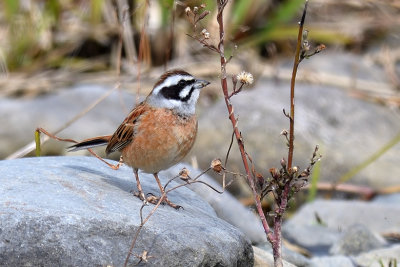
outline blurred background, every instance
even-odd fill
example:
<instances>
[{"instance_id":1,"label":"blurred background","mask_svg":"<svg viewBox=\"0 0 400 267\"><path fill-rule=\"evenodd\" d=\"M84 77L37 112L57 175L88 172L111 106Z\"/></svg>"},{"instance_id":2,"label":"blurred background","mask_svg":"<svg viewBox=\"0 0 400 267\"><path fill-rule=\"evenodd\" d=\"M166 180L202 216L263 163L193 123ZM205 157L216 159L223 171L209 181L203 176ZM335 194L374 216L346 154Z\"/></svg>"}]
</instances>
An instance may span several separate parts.
<instances>
[{"instance_id":1,"label":"blurred background","mask_svg":"<svg viewBox=\"0 0 400 267\"><path fill-rule=\"evenodd\" d=\"M132 107L148 94L160 74L171 68L181 68L195 75L212 81L212 85L203 90L198 108L199 132L195 147L185 161L204 170L214 158L225 158L230 142L232 130L223 101L219 78L220 68L218 55L205 48L191 37L201 36L203 28L209 33L208 43L218 45L219 40L215 1L129 0L42 0L3 0L0 4L0 160L35 155L31 150L35 127L42 127L53 133L65 127L58 135L66 138L79 139L112 133ZM301 63L297 81L297 96L295 163L301 169L307 166L315 145L319 144L324 158L314 171L310 188L299 196L304 200L313 198L317 194L331 193L329 185L338 185L336 194L343 198L368 198L373 195L400 191L400 111L400 0L310 0L305 28L309 31L308 39L312 48L323 43L327 48L321 53ZM286 143L280 132L290 126L281 109L289 110L289 86L299 21L304 4L303 0L238 0L230 2L225 10L225 45L226 57L234 55L227 68L228 75L233 76L242 71L252 72L256 82L232 99L247 150L252 157L258 171L268 178L269 168L279 166L280 159L287 156ZM230 189L244 204L250 205L252 201L245 181L239 177L230 177L235 180ZM66 155L65 143L50 141L43 145L43 155ZM227 168L235 172L242 172L240 157L234 143ZM210 11L208 15L194 26L192 17L184 11L188 7L199 12Z\"/></svg>"}]
</instances>

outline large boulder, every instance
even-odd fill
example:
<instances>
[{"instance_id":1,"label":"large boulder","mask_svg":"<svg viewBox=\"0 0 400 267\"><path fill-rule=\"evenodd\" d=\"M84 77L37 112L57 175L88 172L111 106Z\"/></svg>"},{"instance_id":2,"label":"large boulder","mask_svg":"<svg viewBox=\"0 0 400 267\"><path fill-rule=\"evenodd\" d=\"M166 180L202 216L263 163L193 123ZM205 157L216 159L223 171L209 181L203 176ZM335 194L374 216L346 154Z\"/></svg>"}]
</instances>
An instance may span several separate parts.
<instances>
[{"instance_id":1,"label":"large boulder","mask_svg":"<svg viewBox=\"0 0 400 267\"><path fill-rule=\"evenodd\" d=\"M116 172L95 158L91 157L40 157L0 161L1 174L0 179L0 263L6 266L89 266L109 265L121 266L126 258L129 248L141 221L140 216L141 201L132 195L131 190L136 188L132 171L129 167L123 166ZM130 266L140 261L136 256L148 251L148 266L251 266L253 262L253 252L250 242L238 229L217 217L213 209L190 189L182 187L167 194L170 200L184 207L184 209L176 210L168 206L160 206L140 232L130 260ZM152 175L140 173L143 189L159 196L159 189ZM163 184L176 175L176 172L165 173L160 177ZM143 217L147 216L154 206L150 205L143 208ZM171 186L178 185L173 182Z\"/></svg>"}]
</instances>

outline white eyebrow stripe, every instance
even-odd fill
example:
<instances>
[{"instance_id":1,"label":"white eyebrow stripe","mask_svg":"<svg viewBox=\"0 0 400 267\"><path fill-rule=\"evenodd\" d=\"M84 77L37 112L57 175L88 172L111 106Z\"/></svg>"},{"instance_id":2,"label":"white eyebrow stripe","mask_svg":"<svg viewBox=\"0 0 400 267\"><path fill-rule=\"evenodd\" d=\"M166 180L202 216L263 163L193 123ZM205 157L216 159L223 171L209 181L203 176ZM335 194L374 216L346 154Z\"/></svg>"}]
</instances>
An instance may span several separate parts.
<instances>
[{"instance_id":1,"label":"white eyebrow stripe","mask_svg":"<svg viewBox=\"0 0 400 267\"><path fill-rule=\"evenodd\" d=\"M194 76L183 75L177 74L172 76L171 76L166 79L160 84L156 87L153 89L154 94L158 94L161 89L161 88L170 86L176 84L181 80L185 80L186 81L195 79L192 77Z\"/></svg>"},{"instance_id":2,"label":"white eyebrow stripe","mask_svg":"<svg viewBox=\"0 0 400 267\"><path fill-rule=\"evenodd\" d=\"M193 78L192 76L182 75L174 75L169 77L162 83L165 84L167 85L165 86L169 86L173 84L177 84L180 80L192 80Z\"/></svg>"}]
</instances>

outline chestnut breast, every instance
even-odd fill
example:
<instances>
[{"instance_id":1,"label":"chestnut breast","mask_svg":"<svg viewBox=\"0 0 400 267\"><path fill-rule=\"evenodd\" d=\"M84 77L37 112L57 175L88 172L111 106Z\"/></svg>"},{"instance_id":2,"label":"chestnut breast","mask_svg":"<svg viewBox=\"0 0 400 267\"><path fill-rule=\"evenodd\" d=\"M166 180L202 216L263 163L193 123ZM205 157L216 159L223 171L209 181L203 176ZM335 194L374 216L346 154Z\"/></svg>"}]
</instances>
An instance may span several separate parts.
<instances>
[{"instance_id":1,"label":"chestnut breast","mask_svg":"<svg viewBox=\"0 0 400 267\"><path fill-rule=\"evenodd\" d=\"M197 129L197 120L195 115L191 116L181 116L168 109L154 108L148 108L150 109L140 116L134 125L133 138L132 142L122 149L122 155L126 164L134 168L140 169L147 173L155 173L168 168L179 162L189 152L193 145L196 137Z\"/></svg>"}]
</instances>

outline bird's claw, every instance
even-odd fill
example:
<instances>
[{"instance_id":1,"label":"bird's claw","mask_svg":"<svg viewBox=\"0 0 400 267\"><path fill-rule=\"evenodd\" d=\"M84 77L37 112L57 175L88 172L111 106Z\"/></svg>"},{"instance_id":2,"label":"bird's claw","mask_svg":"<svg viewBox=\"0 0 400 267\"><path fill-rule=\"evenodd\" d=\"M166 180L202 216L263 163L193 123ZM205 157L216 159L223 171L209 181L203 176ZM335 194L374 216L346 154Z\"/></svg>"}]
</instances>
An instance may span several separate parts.
<instances>
[{"instance_id":1,"label":"bird's claw","mask_svg":"<svg viewBox=\"0 0 400 267\"><path fill-rule=\"evenodd\" d=\"M146 196L146 198L143 192L139 192L132 190L131 193L138 198L146 203L151 203L155 205L159 202L160 198L161 197L156 197L155 195L151 193L147 193ZM184 209L182 206L172 203L167 197L164 197L161 203L161 204L165 205L166 204L175 209L178 210L181 208Z\"/></svg>"}]
</instances>

